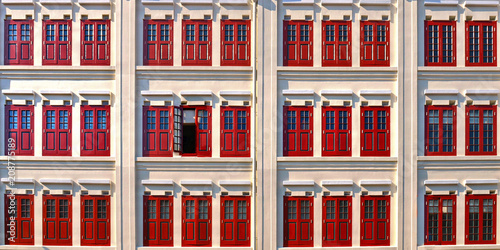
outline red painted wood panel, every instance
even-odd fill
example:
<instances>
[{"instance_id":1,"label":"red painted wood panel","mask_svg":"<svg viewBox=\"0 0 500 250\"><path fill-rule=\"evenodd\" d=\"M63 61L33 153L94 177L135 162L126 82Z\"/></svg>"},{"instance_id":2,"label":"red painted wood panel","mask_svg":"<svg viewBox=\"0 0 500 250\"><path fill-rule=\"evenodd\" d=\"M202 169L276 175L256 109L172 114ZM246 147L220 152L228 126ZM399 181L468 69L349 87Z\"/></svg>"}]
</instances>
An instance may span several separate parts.
<instances>
[{"instance_id":1,"label":"red painted wood panel","mask_svg":"<svg viewBox=\"0 0 500 250\"><path fill-rule=\"evenodd\" d=\"M72 195L43 195L43 245L51 245L72 246Z\"/></svg>"},{"instance_id":2,"label":"red painted wood panel","mask_svg":"<svg viewBox=\"0 0 500 250\"><path fill-rule=\"evenodd\" d=\"M4 59L4 65L33 65L33 34L34 20L5 20L5 38L4 42L5 46Z\"/></svg>"},{"instance_id":3,"label":"red painted wood panel","mask_svg":"<svg viewBox=\"0 0 500 250\"><path fill-rule=\"evenodd\" d=\"M360 42L361 54L360 52L361 59L360 66L390 66L390 21L361 21L360 26Z\"/></svg>"},{"instance_id":4,"label":"red painted wood panel","mask_svg":"<svg viewBox=\"0 0 500 250\"><path fill-rule=\"evenodd\" d=\"M110 66L110 20L81 20L81 58L80 65L89 65Z\"/></svg>"},{"instance_id":5,"label":"red painted wood panel","mask_svg":"<svg viewBox=\"0 0 500 250\"><path fill-rule=\"evenodd\" d=\"M283 23L283 66L313 66L313 21L284 20Z\"/></svg>"},{"instance_id":6,"label":"red painted wood panel","mask_svg":"<svg viewBox=\"0 0 500 250\"><path fill-rule=\"evenodd\" d=\"M72 27L72 20L43 20L43 31L42 35L43 39L42 44L42 65L71 65L72 63L71 59Z\"/></svg>"},{"instance_id":7,"label":"red painted wood panel","mask_svg":"<svg viewBox=\"0 0 500 250\"><path fill-rule=\"evenodd\" d=\"M4 197L5 205L4 209L5 215L5 219L4 223L6 229L5 232L5 245L34 245L34 195L20 195L22 194L15 195L5 194ZM12 208L12 203L15 203L15 208Z\"/></svg>"}]
</instances>

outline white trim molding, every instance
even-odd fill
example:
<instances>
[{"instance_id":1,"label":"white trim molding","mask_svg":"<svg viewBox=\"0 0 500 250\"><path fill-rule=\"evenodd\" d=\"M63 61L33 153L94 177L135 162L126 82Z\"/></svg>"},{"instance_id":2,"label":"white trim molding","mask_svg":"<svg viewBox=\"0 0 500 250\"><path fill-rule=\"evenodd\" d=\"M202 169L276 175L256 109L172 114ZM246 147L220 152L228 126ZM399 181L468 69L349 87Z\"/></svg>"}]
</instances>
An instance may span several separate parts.
<instances>
[{"instance_id":1,"label":"white trim molding","mask_svg":"<svg viewBox=\"0 0 500 250\"><path fill-rule=\"evenodd\" d=\"M81 95L111 95L111 92L107 90L80 90L78 93Z\"/></svg>"},{"instance_id":2,"label":"white trim molding","mask_svg":"<svg viewBox=\"0 0 500 250\"><path fill-rule=\"evenodd\" d=\"M392 93L392 91L388 89L384 89L386 90L360 90L359 93L361 95L391 95Z\"/></svg>"},{"instance_id":3,"label":"white trim molding","mask_svg":"<svg viewBox=\"0 0 500 250\"><path fill-rule=\"evenodd\" d=\"M459 93L459 91L455 89L425 89L424 91L424 95L458 95Z\"/></svg>"},{"instance_id":4,"label":"white trim molding","mask_svg":"<svg viewBox=\"0 0 500 250\"><path fill-rule=\"evenodd\" d=\"M314 95L315 91L313 90L306 90L308 89L303 90L289 89L286 89L282 90L282 95Z\"/></svg>"},{"instance_id":5,"label":"white trim molding","mask_svg":"<svg viewBox=\"0 0 500 250\"><path fill-rule=\"evenodd\" d=\"M285 186L314 186L315 184L316 183L312 180L306 180L302 181L283 181L282 185Z\"/></svg>"},{"instance_id":6,"label":"white trim molding","mask_svg":"<svg viewBox=\"0 0 500 250\"><path fill-rule=\"evenodd\" d=\"M389 5L391 4L391 0L360 0L360 5Z\"/></svg>"},{"instance_id":7,"label":"white trim molding","mask_svg":"<svg viewBox=\"0 0 500 250\"><path fill-rule=\"evenodd\" d=\"M500 182L499 181L498 179L476 179L474 180L465 180L465 185L496 185Z\"/></svg>"},{"instance_id":8,"label":"white trim molding","mask_svg":"<svg viewBox=\"0 0 500 250\"><path fill-rule=\"evenodd\" d=\"M82 185L111 185L111 181L108 179L79 179L77 182Z\"/></svg>"},{"instance_id":9,"label":"white trim molding","mask_svg":"<svg viewBox=\"0 0 500 250\"><path fill-rule=\"evenodd\" d=\"M72 179L57 179L45 178L41 178L39 181L44 184L71 184L72 186L73 182Z\"/></svg>"},{"instance_id":10,"label":"white trim molding","mask_svg":"<svg viewBox=\"0 0 500 250\"><path fill-rule=\"evenodd\" d=\"M425 180L424 183L424 185L428 186L429 185L458 185L459 183L459 181L457 180Z\"/></svg>"},{"instance_id":11,"label":"white trim molding","mask_svg":"<svg viewBox=\"0 0 500 250\"><path fill-rule=\"evenodd\" d=\"M219 183L220 186L251 186L251 181L241 180L220 180Z\"/></svg>"},{"instance_id":12,"label":"white trim molding","mask_svg":"<svg viewBox=\"0 0 500 250\"><path fill-rule=\"evenodd\" d=\"M45 95L72 95L73 93L72 91L68 90L42 90L41 89L40 94Z\"/></svg>"},{"instance_id":13,"label":"white trim molding","mask_svg":"<svg viewBox=\"0 0 500 250\"><path fill-rule=\"evenodd\" d=\"M220 92L219 90L219 95L222 96L251 96L251 91L237 90L221 90Z\"/></svg>"},{"instance_id":14,"label":"white trim molding","mask_svg":"<svg viewBox=\"0 0 500 250\"><path fill-rule=\"evenodd\" d=\"M324 180L326 181L322 181L321 184L323 186L352 186L354 184L353 180Z\"/></svg>"},{"instance_id":15,"label":"white trim molding","mask_svg":"<svg viewBox=\"0 0 500 250\"><path fill-rule=\"evenodd\" d=\"M424 5L458 5L459 1L457 0L424 0Z\"/></svg>"},{"instance_id":16,"label":"white trim molding","mask_svg":"<svg viewBox=\"0 0 500 250\"><path fill-rule=\"evenodd\" d=\"M469 90L465 90L465 95L498 95L500 92L500 90L496 89L467 89Z\"/></svg>"},{"instance_id":17,"label":"white trim molding","mask_svg":"<svg viewBox=\"0 0 500 250\"><path fill-rule=\"evenodd\" d=\"M181 91L180 94L182 96L212 96L212 91L208 90L196 90L194 91Z\"/></svg>"},{"instance_id":18,"label":"white trim molding","mask_svg":"<svg viewBox=\"0 0 500 250\"><path fill-rule=\"evenodd\" d=\"M351 90L321 90L320 93L320 95L324 96L325 95L353 95L353 91Z\"/></svg>"},{"instance_id":19,"label":"white trim molding","mask_svg":"<svg viewBox=\"0 0 500 250\"><path fill-rule=\"evenodd\" d=\"M174 184L173 180L142 180L141 183L143 185L166 185L173 186Z\"/></svg>"},{"instance_id":20,"label":"white trim molding","mask_svg":"<svg viewBox=\"0 0 500 250\"><path fill-rule=\"evenodd\" d=\"M2 94L7 95L33 95L36 93L32 90L2 90Z\"/></svg>"},{"instance_id":21,"label":"white trim molding","mask_svg":"<svg viewBox=\"0 0 500 250\"><path fill-rule=\"evenodd\" d=\"M16 179L15 178L14 183L27 183L34 184L36 180L28 178L23 178L25 179ZM8 178L1 178L1 182L6 183L10 183L10 179Z\"/></svg>"},{"instance_id":22,"label":"white trim molding","mask_svg":"<svg viewBox=\"0 0 500 250\"><path fill-rule=\"evenodd\" d=\"M393 184L391 180L361 180L360 183L361 186L385 186Z\"/></svg>"},{"instance_id":23,"label":"white trim molding","mask_svg":"<svg viewBox=\"0 0 500 250\"><path fill-rule=\"evenodd\" d=\"M212 185L212 181L208 180L181 180L180 184L184 186L188 185L197 186L210 186Z\"/></svg>"},{"instance_id":24,"label":"white trim molding","mask_svg":"<svg viewBox=\"0 0 500 250\"><path fill-rule=\"evenodd\" d=\"M143 90L142 92L141 90L141 95L144 96L173 96L173 92L171 91L147 91Z\"/></svg>"}]
</instances>

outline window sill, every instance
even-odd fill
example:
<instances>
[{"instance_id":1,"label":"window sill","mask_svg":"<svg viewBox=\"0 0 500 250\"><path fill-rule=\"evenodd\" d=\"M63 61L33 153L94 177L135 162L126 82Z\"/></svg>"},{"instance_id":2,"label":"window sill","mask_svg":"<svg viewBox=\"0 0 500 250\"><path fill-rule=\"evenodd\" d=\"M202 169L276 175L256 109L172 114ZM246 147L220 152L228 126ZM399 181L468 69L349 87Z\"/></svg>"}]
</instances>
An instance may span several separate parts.
<instances>
[{"instance_id":1,"label":"window sill","mask_svg":"<svg viewBox=\"0 0 500 250\"><path fill-rule=\"evenodd\" d=\"M213 71L252 71L252 67L250 66L136 66L136 70L139 71L206 71L204 70Z\"/></svg>"},{"instance_id":2,"label":"window sill","mask_svg":"<svg viewBox=\"0 0 500 250\"><path fill-rule=\"evenodd\" d=\"M447 161L445 162L454 161L500 161L500 156L495 156L487 155L481 156L475 155L471 155L473 156L419 156L417 157L417 161L421 162L434 161Z\"/></svg>"},{"instance_id":3,"label":"window sill","mask_svg":"<svg viewBox=\"0 0 500 250\"><path fill-rule=\"evenodd\" d=\"M280 162L395 162L397 161L397 157L277 157L277 161Z\"/></svg>"},{"instance_id":4,"label":"window sill","mask_svg":"<svg viewBox=\"0 0 500 250\"><path fill-rule=\"evenodd\" d=\"M304 66L278 66L277 69L278 72L297 71L301 71L306 72L311 71L318 72L397 72L397 67L347 67L349 66L343 67L338 67L322 66L318 67Z\"/></svg>"},{"instance_id":5,"label":"window sill","mask_svg":"<svg viewBox=\"0 0 500 250\"><path fill-rule=\"evenodd\" d=\"M0 65L0 71L4 71L13 70L11 71L21 70L25 71L29 70L52 71L66 70L69 71L85 71L83 70L92 71L113 71L115 70L115 66L82 66L78 65L70 66L72 65L58 66L50 65L44 66L22 65Z\"/></svg>"},{"instance_id":6,"label":"window sill","mask_svg":"<svg viewBox=\"0 0 500 250\"><path fill-rule=\"evenodd\" d=\"M38 245L2 245L0 248L1 249L39 249L43 250L48 248L46 246ZM70 246L69 248L73 250L73 249L77 249L77 250L81 249L84 250L82 249L88 250L86 249L95 250L101 250L99 249L107 250L116 249L116 247L114 246ZM50 249L56 249L67 250L69 246L50 246Z\"/></svg>"},{"instance_id":7,"label":"window sill","mask_svg":"<svg viewBox=\"0 0 500 250\"><path fill-rule=\"evenodd\" d=\"M325 250L330 249L341 250L345 250L368 249L373 250L371 249L396 250L397 248L398 247L384 246L369 246L363 247L357 246L353 246L351 247L314 247L315 250ZM280 247L277 249L284 250L304 250L304 248L302 247Z\"/></svg>"},{"instance_id":8,"label":"window sill","mask_svg":"<svg viewBox=\"0 0 500 250\"><path fill-rule=\"evenodd\" d=\"M212 250L229 250L233 249L244 250L250 250L253 248L249 247L168 247L168 249L173 249L192 250L199 250L205 248ZM142 246L144 247L138 247L138 250L155 249L159 249L159 247L157 246L146 247Z\"/></svg>"},{"instance_id":9,"label":"window sill","mask_svg":"<svg viewBox=\"0 0 500 250\"><path fill-rule=\"evenodd\" d=\"M488 244L484 245L438 245L420 246L419 245L418 250L435 250L433 249L440 250L447 250L474 249L499 249L500 245Z\"/></svg>"},{"instance_id":10,"label":"window sill","mask_svg":"<svg viewBox=\"0 0 500 250\"><path fill-rule=\"evenodd\" d=\"M199 157L137 157L136 160L138 162L168 162L173 163L178 162L182 163L195 162L218 163L251 163L253 158L249 157L229 157L221 158Z\"/></svg>"},{"instance_id":11,"label":"window sill","mask_svg":"<svg viewBox=\"0 0 500 250\"><path fill-rule=\"evenodd\" d=\"M70 156L12 156L14 157L9 160L14 161L38 161L36 162L45 161L51 161L56 162L60 161L71 162L112 162L116 161L115 157L101 156L78 157ZM8 161L9 156L0 156L0 161Z\"/></svg>"}]
</instances>

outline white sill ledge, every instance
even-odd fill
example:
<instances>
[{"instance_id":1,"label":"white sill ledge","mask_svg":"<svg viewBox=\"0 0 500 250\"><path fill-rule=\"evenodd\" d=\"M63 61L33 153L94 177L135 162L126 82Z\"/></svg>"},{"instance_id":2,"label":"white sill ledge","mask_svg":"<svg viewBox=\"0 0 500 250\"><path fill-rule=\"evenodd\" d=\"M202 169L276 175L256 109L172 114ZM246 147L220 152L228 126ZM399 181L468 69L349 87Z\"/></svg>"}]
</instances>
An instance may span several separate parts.
<instances>
[{"instance_id":1,"label":"white sill ledge","mask_svg":"<svg viewBox=\"0 0 500 250\"><path fill-rule=\"evenodd\" d=\"M300 71L304 71L309 72L307 71L316 72L397 72L397 67L326 67L328 66L322 67L306 67L284 66L278 66L277 69L278 72L284 72L291 71L289 72Z\"/></svg>"},{"instance_id":2,"label":"white sill ledge","mask_svg":"<svg viewBox=\"0 0 500 250\"><path fill-rule=\"evenodd\" d=\"M352 247L316 247L312 248L294 247L280 247L277 249L284 250L302 250L306 249L325 250L351 250L358 250L356 249L362 250L360 249L367 250L373 250L371 249L379 250L377 249L384 250L396 250L397 248L398 247L384 246L374 246L366 247L354 246Z\"/></svg>"},{"instance_id":3,"label":"white sill ledge","mask_svg":"<svg viewBox=\"0 0 500 250\"><path fill-rule=\"evenodd\" d=\"M52 71L113 71L115 70L115 66L40 66L18 65L0 65L0 71L5 71L9 70L16 71L16 70L23 71L31 70Z\"/></svg>"},{"instance_id":4,"label":"white sill ledge","mask_svg":"<svg viewBox=\"0 0 500 250\"><path fill-rule=\"evenodd\" d=\"M418 250L453 250L478 249L500 249L500 245L488 244L486 245L450 245L442 246L440 245L418 246Z\"/></svg>"},{"instance_id":5,"label":"white sill ledge","mask_svg":"<svg viewBox=\"0 0 500 250\"><path fill-rule=\"evenodd\" d=\"M500 68L495 66L491 66L473 67L449 67L429 66L419 66L418 69L419 72L492 72L490 71L496 72L500 72Z\"/></svg>"},{"instance_id":6,"label":"white sill ledge","mask_svg":"<svg viewBox=\"0 0 500 250\"><path fill-rule=\"evenodd\" d=\"M0 245L0 249L23 249L21 250L30 249L41 249L39 250L54 249L67 250L68 248L74 250L72 249L83 250L107 250L116 249L116 247L114 246L68 246L60 246L30 245L2 245L1 247Z\"/></svg>"},{"instance_id":7,"label":"white sill ledge","mask_svg":"<svg viewBox=\"0 0 500 250\"><path fill-rule=\"evenodd\" d=\"M397 162L397 157L277 157L277 161L280 162Z\"/></svg>"},{"instance_id":8,"label":"white sill ledge","mask_svg":"<svg viewBox=\"0 0 500 250\"><path fill-rule=\"evenodd\" d=\"M423 162L428 161L477 161L500 161L500 156L479 156L473 155L475 156L419 156L417 157L417 161Z\"/></svg>"},{"instance_id":9,"label":"white sill ledge","mask_svg":"<svg viewBox=\"0 0 500 250\"><path fill-rule=\"evenodd\" d=\"M249 157L233 157L221 158L199 157L137 157L136 160L138 162L172 162L170 163L178 162L185 163L194 162L201 163L199 162L212 163L251 163L253 158Z\"/></svg>"},{"instance_id":10,"label":"white sill ledge","mask_svg":"<svg viewBox=\"0 0 500 250\"><path fill-rule=\"evenodd\" d=\"M146 247L142 246L144 247L139 247L136 249L140 250L144 250L163 249L167 249L186 250L198 250L202 249L217 250L233 250L231 249L238 250L251 250L254 248L248 247L168 247L164 248L154 247Z\"/></svg>"},{"instance_id":11,"label":"white sill ledge","mask_svg":"<svg viewBox=\"0 0 500 250\"><path fill-rule=\"evenodd\" d=\"M115 157L110 157L104 156L100 157L96 156L95 157L89 156L91 157L84 157L64 156L12 156L10 160L13 161L47 161L62 162L60 161L69 162L113 162L116 160ZM0 161L7 161L9 157L10 156L0 156Z\"/></svg>"},{"instance_id":12,"label":"white sill ledge","mask_svg":"<svg viewBox=\"0 0 500 250\"><path fill-rule=\"evenodd\" d=\"M136 66L136 70L139 71L252 71L253 68L250 66Z\"/></svg>"}]
</instances>

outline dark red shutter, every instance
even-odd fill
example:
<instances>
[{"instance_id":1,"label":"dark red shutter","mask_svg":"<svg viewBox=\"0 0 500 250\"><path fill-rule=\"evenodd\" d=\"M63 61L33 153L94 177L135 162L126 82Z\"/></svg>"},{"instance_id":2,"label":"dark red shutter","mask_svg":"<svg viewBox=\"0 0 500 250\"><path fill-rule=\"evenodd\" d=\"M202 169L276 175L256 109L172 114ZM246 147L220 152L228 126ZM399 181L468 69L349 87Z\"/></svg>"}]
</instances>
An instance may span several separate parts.
<instances>
[{"instance_id":1,"label":"dark red shutter","mask_svg":"<svg viewBox=\"0 0 500 250\"><path fill-rule=\"evenodd\" d=\"M466 195L465 218L465 244L496 244L496 215L497 210L496 206L497 196L495 193L494 195Z\"/></svg>"},{"instance_id":2,"label":"dark red shutter","mask_svg":"<svg viewBox=\"0 0 500 250\"><path fill-rule=\"evenodd\" d=\"M173 196L143 196L144 208L144 228L143 226L144 234L144 246L173 246Z\"/></svg>"},{"instance_id":3,"label":"dark red shutter","mask_svg":"<svg viewBox=\"0 0 500 250\"><path fill-rule=\"evenodd\" d=\"M47 156L51 156L55 155L62 156L71 156L71 137L72 119L71 112L72 106L43 106L43 135L42 142L43 144L42 155ZM54 118L53 126L47 123L48 115L49 110L54 112Z\"/></svg>"},{"instance_id":4,"label":"dark red shutter","mask_svg":"<svg viewBox=\"0 0 500 250\"><path fill-rule=\"evenodd\" d=\"M9 156L9 152L14 152L14 155L34 155L34 138L33 134L34 128L34 106L32 105L20 106L22 105L5 105L5 113L6 117L5 122L5 135L6 139L5 144L6 145L5 154ZM13 118L17 116L17 123ZM9 142L9 139L13 139L13 142ZM9 147L9 145L13 145L15 147Z\"/></svg>"},{"instance_id":5,"label":"dark red shutter","mask_svg":"<svg viewBox=\"0 0 500 250\"><path fill-rule=\"evenodd\" d=\"M322 106L322 156L351 156L351 139L352 137L351 132L352 128L351 121L351 107L344 107Z\"/></svg>"},{"instance_id":6,"label":"dark red shutter","mask_svg":"<svg viewBox=\"0 0 500 250\"><path fill-rule=\"evenodd\" d=\"M497 25L495 21L466 21L465 23L466 27L465 31L466 51L466 61L465 59L466 66L497 66L497 61L496 57L497 49L497 36L496 27ZM472 37L470 33L476 33ZM470 44L472 40L474 43ZM475 41L471 39L476 39Z\"/></svg>"},{"instance_id":7,"label":"dark red shutter","mask_svg":"<svg viewBox=\"0 0 500 250\"><path fill-rule=\"evenodd\" d=\"M182 152L183 148L183 108L181 107L174 107L173 112L173 130L174 128L173 135L173 151L176 152Z\"/></svg>"},{"instance_id":8,"label":"dark red shutter","mask_svg":"<svg viewBox=\"0 0 500 250\"><path fill-rule=\"evenodd\" d=\"M143 38L144 42L143 55L143 65L164 65L169 66L173 65L173 20L144 20L144 32Z\"/></svg>"},{"instance_id":9,"label":"dark red shutter","mask_svg":"<svg viewBox=\"0 0 500 250\"><path fill-rule=\"evenodd\" d=\"M212 24L212 20L183 20L182 22L183 28L182 32L183 36L182 53L182 66L212 66L212 29L211 31ZM188 35L188 31L194 31L194 34L190 33Z\"/></svg>"},{"instance_id":10,"label":"dark red shutter","mask_svg":"<svg viewBox=\"0 0 500 250\"><path fill-rule=\"evenodd\" d=\"M212 139L211 130L212 126L211 125L211 120L212 106L196 106L195 113L196 111L196 119L195 123L196 127L196 156L201 157L211 157L211 151L212 153L211 144Z\"/></svg>"},{"instance_id":11,"label":"dark red shutter","mask_svg":"<svg viewBox=\"0 0 500 250\"><path fill-rule=\"evenodd\" d=\"M250 220L250 196L221 196L221 205L220 209L221 213L220 235L221 239L221 246L224 247L239 246L243 247L245 246L249 247L250 245L251 225Z\"/></svg>"},{"instance_id":12,"label":"dark red shutter","mask_svg":"<svg viewBox=\"0 0 500 250\"><path fill-rule=\"evenodd\" d=\"M81 246L90 246L94 245L99 246L110 246L110 196L97 196L81 195Z\"/></svg>"},{"instance_id":13,"label":"dark red shutter","mask_svg":"<svg viewBox=\"0 0 500 250\"><path fill-rule=\"evenodd\" d=\"M5 202L5 245L34 245L34 195L13 195L5 194L4 198ZM15 209L11 209L11 199L13 199L15 203ZM14 231L14 235L11 235L10 231ZM11 217L15 218L11 222ZM14 222L14 225L10 224Z\"/></svg>"},{"instance_id":14,"label":"dark red shutter","mask_svg":"<svg viewBox=\"0 0 500 250\"><path fill-rule=\"evenodd\" d=\"M182 196L182 207L183 211L182 218L182 247L193 246L212 247L212 213L211 204L212 196Z\"/></svg>"},{"instance_id":15,"label":"dark red shutter","mask_svg":"<svg viewBox=\"0 0 500 250\"><path fill-rule=\"evenodd\" d=\"M5 20L5 40L4 65L33 65L33 26L34 24L33 20ZM11 32L9 36L9 31Z\"/></svg>"},{"instance_id":16,"label":"dark red shutter","mask_svg":"<svg viewBox=\"0 0 500 250\"><path fill-rule=\"evenodd\" d=\"M323 206L322 210L323 216L323 221L322 226L323 232L322 245L323 247L340 246L352 246L352 197L350 196L341 197L323 196L322 200Z\"/></svg>"},{"instance_id":17,"label":"dark red shutter","mask_svg":"<svg viewBox=\"0 0 500 250\"><path fill-rule=\"evenodd\" d=\"M221 66L250 66L251 46L250 48L251 34L251 24L250 20L221 20Z\"/></svg>"},{"instance_id":18,"label":"dark red shutter","mask_svg":"<svg viewBox=\"0 0 500 250\"><path fill-rule=\"evenodd\" d=\"M169 157L173 155L172 144L173 146L173 116L174 118L173 107L161 106L143 106L143 156L164 156Z\"/></svg>"},{"instance_id":19,"label":"dark red shutter","mask_svg":"<svg viewBox=\"0 0 500 250\"><path fill-rule=\"evenodd\" d=\"M284 156L313 156L313 106L283 106L284 123L283 132L284 133L283 146L284 146L283 153ZM304 117L300 116L304 115Z\"/></svg>"},{"instance_id":20,"label":"dark red shutter","mask_svg":"<svg viewBox=\"0 0 500 250\"><path fill-rule=\"evenodd\" d=\"M42 65L71 65L71 46L72 37L71 20L43 20L43 30Z\"/></svg>"},{"instance_id":21,"label":"dark red shutter","mask_svg":"<svg viewBox=\"0 0 500 250\"><path fill-rule=\"evenodd\" d=\"M289 21L283 21L283 66L313 66L313 21L301 21L291 20Z\"/></svg>"},{"instance_id":22,"label":"dark red shutter","mask_svg":"<svg viewBox=\"0 0 500 250\"><path fill-rule=\"evenodd\" d=\"M81 25L81 65L91 65L110 66L110 20L82 20Z\"/></svg>"},{"instance_id":23,"label":"dark red shutter","mask_svg":"<svg viewBox=\"0 0 500 250\"><path fill-rule=\"evenodd\" d=\"M456 21L428 21L424 21L425 35L425 66L456 66ZM445 48L449 48L453 51L445 51ZM449 40L453 44L446 44ZM451 36L450 40L447 38ZM468 49L466 45L466 52Z\"/></svg>"},{"instance_id":24,"label":"dark red shutter","mask_svg":"<svg viewBox=\"0 0 500 250\"><path fill-rule=\"evenodd\" d=\"M361 196L361 239L360 246L390 246L390 196Z\"/></svg>"},{"instance_id":25,"label":"dark red shutter","mask_svg":"<svg viewBox=\"0 0 500 250\"><path fill-rule=\"evenodd\" d=\"M233 107L221 106L221 144L221 157L250 157L250 107Z\"/></svg>"},{"instance_id":26,"label":"dark red shutter","mask_svg":"<svg viewBox=\"0 0 500 250\"><path fill-rule=\"evenodd\" d=\"M322 66L352 66L352 61L351 57L352 53L351 39L352 35L351 28L351 21L322 21Z\"/></svg>"},{"instance_id":27,"label":"dark red shutter","mask_svg":"<svg viewBox=\"0 0 500 250\"><path fill-rule=\"evenodd\" d=\"M72 246L72 195L43 195L43 245L57 245Z\"/></svg>"},{"instance_id":28,"label":"dark red shutter","mask_svg":"<svg viewBox=\"0 0 500 250\"><path fill-rule=\"evenodd\" d=\"M496 143L497 139L496 137L497 131L496 124L496 106L486 105L482 106L466 105L466 140L466 155L496 155L497 153ZM474 112L475 116L473 118L471 112ZM472 119L474 123L470 123Z\"/></svg>"},{"instance_id":29,"label":"dark red shutter","mask_svg":"<svg viewBox=\"0 0 500 250\"><path fill-rule=\"evenodd\" d=\"M361 66L390 66L390 21L361 21L360 26L361 30L360 39L361 46L360 47L361 62L360 63Z\"/></svg>"},{"instance_id":30,"label":"dark red shutter","mask_svg":"<svg viewBox=\"0 0 500 250\"><path fill-rule=\"evenodd\" d=\"M284 196L284 240L283 247L290 247L298 246L303 247L312 247L314 242L313 236L314 234L314 214L313 197L294 197Z\"/></svg>"},{"instance_id":31,"label":"dark red shutter","mask_svg":"<svg viewBox=\"0 0 500 250\"><path fill-rule=\"evenodd\" d=\"M110 156L110 106L106 105L102 106L97 106L81 105L81 112L80 126L81 130L81 156Z\"/></svg>"},{"instance_id":32,"label":"dark red shutter","mask_svg":"<svg viewBox=\"0 0 500 250\"><path fill-rule=\"evenodd\" d=\"M361 107L361 156L390 156L390 106L382 106L380 107Z\"/></svg>"},{"instance_id":33,"label":"dark red shutter","mask_svg":"<svg viewBox=\"0 0 500 250\"><path fill-rule=\"evenodd\" d=\"M425 195L425 245L455 245L456 243L456 195Z\"/></svg>"}]
</instances>

